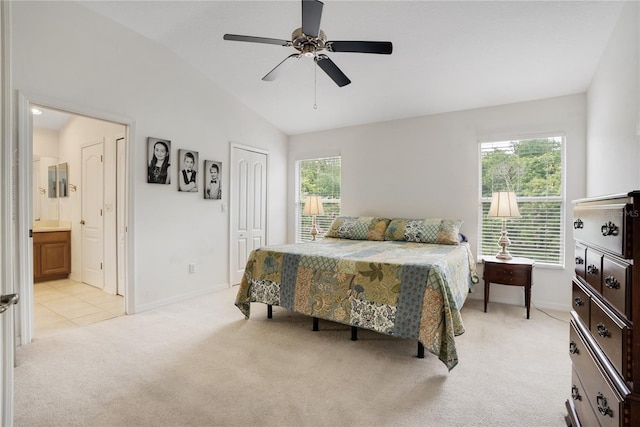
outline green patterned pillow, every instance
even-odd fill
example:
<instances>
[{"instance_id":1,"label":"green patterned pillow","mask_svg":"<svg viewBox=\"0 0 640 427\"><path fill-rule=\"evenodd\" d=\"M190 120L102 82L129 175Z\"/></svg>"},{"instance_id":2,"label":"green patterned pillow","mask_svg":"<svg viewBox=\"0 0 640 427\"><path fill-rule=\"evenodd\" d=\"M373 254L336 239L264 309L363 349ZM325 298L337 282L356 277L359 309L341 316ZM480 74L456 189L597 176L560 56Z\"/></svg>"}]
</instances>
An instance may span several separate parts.
<instances>
[{"instance_id":1,"label":"green patterned pillow","mask_svg":"<svg viewBox=\"0 0 640 427\"><path fill-rule=\"evenodd\" d=\"M378 217L336 217L332 223L325 237L330 237L357 240L384 240L385 232L390 219Z\"/></svg>"},{"instance_id":2,"label":"green patterned pillow","mask_svg":"<svg viewBox=\"0 0 640 427\"><path fill-rule=\"evenodd\" d=\"M426 219L413 219L393 218L389 224L385 233L385 240L418 242L423 243L450 244L459 244L459 231L462 221L458 220Z\"/></svg>"}]
</instances>

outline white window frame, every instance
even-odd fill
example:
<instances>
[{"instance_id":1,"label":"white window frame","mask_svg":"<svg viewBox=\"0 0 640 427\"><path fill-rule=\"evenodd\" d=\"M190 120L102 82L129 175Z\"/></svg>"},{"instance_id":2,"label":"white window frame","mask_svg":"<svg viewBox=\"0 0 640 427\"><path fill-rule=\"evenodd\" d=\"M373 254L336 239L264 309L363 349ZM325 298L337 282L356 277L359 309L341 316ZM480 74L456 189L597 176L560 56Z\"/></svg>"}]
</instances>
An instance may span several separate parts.
<instances>
[{"instance_id":1,"label":"white window frame","mask_svg":"<svg viewBox=\"0 0 640 427\"><path fill-rule=\"evenodd\" d=\"M552 132L541 134L530 134L514 136L503 136L480 139L478 142L478 193L479 197L478 208L478 236L477 249L478 259L481 260L483 256L494 256L500 249L497 243L499 236L496 239L495 253L482 253L483 231L483 203L491 202L491 197L483 197L482 192L482 145L488 143L540 139L557 137L562 138L561 145L561 196L531 197L517 197L519 204L522 203L539 201L560 203L559 240L560 249L559 250L560 258L558 263L553 263L536 260L536 266L542 266L546 268L559 268L564 269L566 261L566 247L565 243L566 223L566 185L567 161L566 154L567 138L565 132ZM517 256L523 256L534 259L536 258L528 254L522 255L513 253L513 247L510 247L512 255ZM518 219L507 221L507 232L511 224Z\"/></svg>"}]
</instances>

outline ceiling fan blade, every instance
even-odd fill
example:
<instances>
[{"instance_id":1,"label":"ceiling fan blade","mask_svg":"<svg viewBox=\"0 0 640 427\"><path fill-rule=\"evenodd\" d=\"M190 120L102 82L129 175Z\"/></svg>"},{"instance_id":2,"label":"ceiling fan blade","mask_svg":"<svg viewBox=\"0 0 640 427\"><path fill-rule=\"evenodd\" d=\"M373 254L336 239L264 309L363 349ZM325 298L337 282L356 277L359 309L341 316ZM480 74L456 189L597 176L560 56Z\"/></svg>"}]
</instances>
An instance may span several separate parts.
<instances>
[{"instance_id":1,"label":"ceiling fan blade","mask_svg":"<svg viewBox=\"0 0 640 427\"><path fill-rule=\"evenodd\" d=\"M259 43L286 46L290 44L290 41L279 39L259 37L241 35L229 34L225 34L223 37L224 40Z\"/></svg>"},{"instance_id":2,"label":"ceiling fan blade","mask_svg":"<svg viewBox=\"0 0 640 427\"><path fill-rule=\"evenodd\" d=\"M387 54L391 54L393 49L392 42L368 41L333 41L328 43L328 49L333 52L349 52L364 53Z\"/></svg>"},{"instance_id":3,"label":"ceiling fan blade","mask_svg":"<svg viewBox=\"0 0 640 427\"><path fill-rule=\"evenodd\" d=\"M350 79L346 76L328 56L324 55L318 55L316 59L317 65L340 87L346 86L351 83Z\"/></svg>"},{"instance_id":4,"label":"ceiling fan blade","mask_svg":"<svg viewBox=\"0 0 640 427\"><path fill-rule=\"evenodd\" d=\"M316 0L302 0L302 32L308 36L314 37L318 37L320 29L320 24L322 15L323 3Z\"/></svg>"},{"instance_id":5,"label":"ceiling fan blade","mask_svg":"<svg viewBox=\"0 0 640 427\"><path fill-rule=\"evenodd\" d=\"M273 81L281 75L287 70L295 63L299 60L302 55L300 54L292 54L286 58L274 68L266 75L261 79L264 81ZM295 57L296 61L292 61Z\"/></svg>"}]
</instances>

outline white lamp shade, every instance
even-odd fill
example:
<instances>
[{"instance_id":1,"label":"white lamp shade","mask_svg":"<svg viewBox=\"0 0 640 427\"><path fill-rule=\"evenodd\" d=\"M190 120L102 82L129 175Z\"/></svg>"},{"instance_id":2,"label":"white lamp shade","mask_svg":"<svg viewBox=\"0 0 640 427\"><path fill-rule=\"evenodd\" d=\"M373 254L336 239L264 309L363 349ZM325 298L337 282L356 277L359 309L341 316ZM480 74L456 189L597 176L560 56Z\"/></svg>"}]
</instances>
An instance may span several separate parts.
<instances>
[{"instance_id":1,"label":"white lamp shade","mask_svg":"<svg viewBox=\"0 0 640 427\"><path fill-rule=\"evenodd\" d=\"M311 195L307 197L303 211L303 214L308 215L323 215L324 211L321 199L321 196L315 195Z\"/></svg>"},{"instance_id":2,"label":"white lamp shade","mask_svg":"<svg viewBox=\"0 0 640 427\"><path fill-rule=\"evenodd\" d=\"M489 217L498 217L503 218L518 217L520 216L515 192L493 192L491 204L488 214Z\"/></svg>"}]
</instances>

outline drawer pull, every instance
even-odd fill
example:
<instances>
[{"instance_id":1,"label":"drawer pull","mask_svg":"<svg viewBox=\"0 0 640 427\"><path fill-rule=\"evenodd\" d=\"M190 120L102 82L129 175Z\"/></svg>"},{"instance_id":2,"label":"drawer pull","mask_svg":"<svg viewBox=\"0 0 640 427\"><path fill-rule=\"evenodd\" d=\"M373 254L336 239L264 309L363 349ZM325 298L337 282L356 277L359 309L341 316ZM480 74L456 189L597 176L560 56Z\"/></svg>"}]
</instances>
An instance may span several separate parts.
<instances>
[{"instance_id":1,"label":"drawer pull","mask_svg":"<svg viewBox=\"0 0 640 427\"><path fill-rule=\"evenodd\" d=\"M605 338L609 336L610 336L610 334L608 330L604 324L602 323L598 323L597 326L598 335Z\"/></svg>"},{"instance_id":2,"label":"drawer pull","mask_svg":"<svg viewBox=\"0 0 640 427\"><path fill-rule=\"evenodd\" d=\"M585 303L584 302L581 297L575 297L574 300L575 305L578 307L584 306Z\"/></svg>"},{"instance_id":3,"label":"drawer pull","mask_svg":"<svg viewBox=\"0 0 640 427\"><path fill-rule=\"evenodd\" d=\"M594 275L598 274L599 269L593 264L592 264L588 266L587 267L587 272L588 274L592 274Z\"/></svg>"},{"instance_id":4,"label":"drawer pull","mask_svg":"<svg viewBox=\"0 0 640 427\"><path fill-rule=\"evenodd\" d=\"M582 220L578 218L578 219L575 220L573 224L575 230L576 229L582 229L584 226L584 224Z\"/></svg>"},{"instance_id":5,"label":"drawer pull","mask_svg":"<svg viewBox=\"0 0 640 427\"><path fill-rule=\"evenodd\" d=\"M572 341L571 340L569 352L571 354L579 354L579 351L576 343Z\"/></svg>"},{"instance_id":6,"label":"drawer pull","mask_svg":"<svg viewBox=\"0 0 640 427\"><path fill-rule=\"evenodd\" d=\"M571 395L574 401L575 400L581 400L582 398L580 394L579 395L579 390L577 386L574 384L571 389Z\"/></svg>"},{"instance_id":7,"label":"drawer pull","mask_svg":"<svg viewBox=\"0 0 640 427\"><path fill-rule=\"evenodd\" d=\"M620 282L613 276L609 276L605 278L605 286L610 289L619 289L620 287Z\"/></svg>"},{"instance_id":8,"label":"drawer pull","mask_svg":"<svg viewBox=\"0 0 640 427\"><path fill-rule=\"evenodd\" d=\"M617 236L618 234L618 227L610 221L606 223L601 227L601 232L603 236Z\"/></svg>"},{"instance_id":9,"label":"drawer pull","mask_svg":"<svg viewBox=\"0 0 640 427\"><path fill-rule=\"evenodd\" d=\"M613 416L613 412L607 404L607 399L601 394L603 393L598 393L596 401L597 403L598 411L604 416Z\"/></svg>"},{"instance_id":10,"label":"drawer pull","mask_svg":"<svg viewBox=\"0 0 640 427\"><path fill-rule=\"evenodd\" d=\"M575 259L575 263L576 265L580 265L584 264L584 259L582 257L578 256L576 256Z\"/></svg>"}]
</instances>

